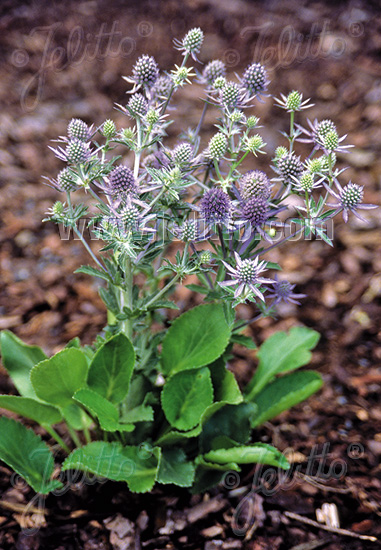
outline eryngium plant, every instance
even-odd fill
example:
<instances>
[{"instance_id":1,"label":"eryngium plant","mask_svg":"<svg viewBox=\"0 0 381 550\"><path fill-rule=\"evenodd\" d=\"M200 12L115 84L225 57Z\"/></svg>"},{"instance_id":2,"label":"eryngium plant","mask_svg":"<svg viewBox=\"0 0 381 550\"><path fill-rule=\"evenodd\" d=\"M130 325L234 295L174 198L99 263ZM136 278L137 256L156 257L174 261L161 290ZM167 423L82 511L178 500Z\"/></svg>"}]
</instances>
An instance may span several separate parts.
<instances>
[{"instance_id":1,"label":"eryngium plant","mask_svg":"<svg viewBox=\"0 0 381 550\"><path fill-rule=\"evenodd\" d=\"M224 62L213 59L196 77L206 87L199 126L185 130L171 147L166 141L176 91L190 82L195 73L187 64L190 57L196 60L203 41L203 32L197 28L175 43L184 60L169 73L161 74L155 59L147 55L140 56L127 80L133 87L127 104L116 106L126 116L127 126L118 130L111 119L95 128L78 119L70 120L67 137L61 137L55 153L67 165L50 184L65 196L52 206L46 219L73 230L91 256L91 265L76 270L104 280L100 293L108 312L108 324L92 346L82 346L77 339L49 359L40 348L25 345L9 331L1 334L1 357L20 395L0 396L0 406L38 422L67 455L61 466L61 473L53 475L54 461L47 444L21 424L6 417L0 419L0 457L38 492L45 493L61 488L65 470L77 469L110 479L126 481L131 492L151 491L155 483L174 484L200 492L220 482L226 471L240 470L240 464L261 463L288 469L287 460L275 447L255 441L255 428L320 389L321 375L311 371L294 372L308 362L319 337L315 331L300 326L271 336L258 350L259 366L246 387L240 389L228 365L235 342L253 349L256 345L241 331L256 318L273 314L278 302L298 303L304 295L294 292L294 285L272 274L280 267L266 260L266 253L297 234L314 235L332 244L325 230L327 222L342 211L346 222L349 214L374 206L362 204L363 188L355 183L339 184L340 171L335 167L337 151L347 151L333 121L310 122L308 130L294 124L295 113L310 106L297 90L275 101L290 114L290 129L271 159L275 177L258 169L255 157L266 152L257 117L251 113L255 101L269 95L266 68L257 63L248 66L239 80L227 80ZM179 308L171 297L177 286L191 276L198 279L187 287L204 297L204 303L180 315L169 325L167 310ZM206 111L210 105L219 110L214 134L204 146L199 138ZM297 232L287 232L290 221L280 217L292 194L298 198ZM82 220L103 244L100 255L94 254L80 229ZM257 310L250 321L235 320L235 306L248 302ZM311 144L311 153L304 160L293 150L297 139ZM242 169L244 159L251 164L249 172Z\"/></svg>"}]
</instances>

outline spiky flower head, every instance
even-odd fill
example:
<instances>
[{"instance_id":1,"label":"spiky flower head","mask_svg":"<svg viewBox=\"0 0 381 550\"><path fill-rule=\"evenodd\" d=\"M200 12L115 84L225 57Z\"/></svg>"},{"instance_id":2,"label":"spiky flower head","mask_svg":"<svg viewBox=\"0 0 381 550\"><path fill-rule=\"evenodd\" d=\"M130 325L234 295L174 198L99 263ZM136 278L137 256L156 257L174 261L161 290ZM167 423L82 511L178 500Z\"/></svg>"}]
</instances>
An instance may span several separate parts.
<instances>
[{"instance_id":1,"label":"spiky flower head","mask_svg":"<svg viewBox=\"0 0 381 550\"><path fill-rule=\"evenodd\" d=\"M240 194L245 201L254 197L260 197L266 200L270 197L271 191L271 185L269 180L265 172L258 170L251 170L244 175L240 180Z\"/></svg>"},{"instance_id":2,"label":"spiky flower head","mask_svg":"<svg viewBox=\"0 0 381 550\"><path fill-rule=\"evenodd\" d=\"M332 120L328 119L326 119L316 123L313 133L313 137L315 142L321 144L324 142L324 139L328 133L333 131L337 131L336 127Z\"/></svg>"},{"instance_id":3,"label":"spiky flower head","mask_svg":"<svg viewBox=\"0 0 381 550\"><path fill-rule=\"evenodd\" d=\"M115 124L112 120L108 119L103 123L102 130L102 132L104 136L108 139L110 139L116 135L116 128Z\"/></svg>"},{"instance_id":4,"label":"spiky flower head","mask_svg":"<svg viewBox=\"0 0 381 550\"><path fill-rule=\"evenodd\" d=\"M280 158L277 162L277 168L280 175L283 183L287 185L294 182L295 179L299 179L301 175L302 171L302 164L299 157L298 157L293 153L288 153Z\"/></svg>"},{"instance_id":5,"label":"spiky flower head","mask_svg":"<svg viewBox=\"0 0 381 550\"><path fill-rule=\"evenodd\" d=\"M238 110L240 109L235 109L229 116L230 120L234 123L242 123L246 122L245 116L243 112L244 111Z\"/></svg>"},{"instance_id":6,"label":"spiky flower head","mask_svg":"<svg viewBox=\"0 0 381 550\"><path fill-rule=\"evenodd\" d=\"M220 100L226 109L231 109L238 106L240 102L242 94L240 86L236 82L232 82L228 81L224 85L220 91Z\"/></svg>"},{"instance_id":7,"label":"spiky flower head","mask_svg":"<svg viewBox=\"0 0 381 550\"><path fill-rule=\"evenodd\" d=\"M320 157L322 165L322 170L329 171L329 167L333 168L337 162L337 158L335 152L330 152L330 154L326 155L322 155L322 157Z\"/></svg>"},{"instance_id":8,"label":"spiky flower head","mask_svg":"<svg viewBox=\"0 0 381 550\"><path fill-rule=\"evenodd\" d=\"M255 134L254 136L247 137L244 141L244 150L252 152L257 157L256 153L260 152L261 153L265 153L261 149L266 145L262 138L259 134Z\"/></svg>"},{"instance_id":9,"label":"spiky flower head","mask_svg":"<svg viewBox=\"0 0 381 550\"><path fill-rule=\"evenodd\" d=\"M210 158L217 161L221 159L227 151L228 143L226 136L223 133L219 132L213 136L209 142L208 147L208 154Z\"/></svg>"},{"instance_id":10,"label":"spiky flower head","mask_svg":"<svg viewBox=\"0 0 381 550\"><path fill-rule=\"evenodd\" d=\"M145 116L148 110L148 103L143 95L139 93L135 93L129 100L127 106L130 113L134 118L141 118Z\"/></svg>"},{"instance_id":11,"label":"spiky flower head","mask_svg":"<svg viewBox=\"0 0 381 550\"><path fill-rule=\"evenodd\" d=\"M310 99L303 100L303 94L295 90L294 90L286 96L283 94L281 94L281 99L275 98L277 106L282 108L290 112L294 112L303 110L313 106L314 105L309 103Z\"/></svg>"},{"instance_id":12,"label":"spiky flower head","mask_svg":"<svg viewBox=\"0 0 381 550\"><path fill-rule=\"evenodd\" d=\"M69 123L67 130L68 135L70 139L77 139L81 141L88 141L90 135L90 131L88 125L82 120L73 118Z\"/></svg>"},{"instance_id":13,"label":"spiky flower head","mask_svg":"<svg viewBox=\"0 0 381 550\"><path fill-rule=\"evenodd\" d=\"M64 168L66 169L61 170L57 176L57 183L58 185L63 191L70 192L76 191L78 188L78 186L72 173L68 168Z\"/></svg>"},{"instance_id":14,"label":"spiky flower head","mask_svg":"<svg viewBox=\"0 0 381 550\"><path fill-rule=\"evenodd\" d=\"M259 118L255 116L251 116L247 118L246 123L247 128L250 129L254 128L258 125L259 121Z\"/></svg>"},{"instance_id":15,"label":"spiky flower head","mask_svg":"<svg viewBox=\"0 0 381 550\"><path fill-rule=\"evenodd\" d=\"M212 255L210 251L208 250L204 250L200 253L199 260L201 264L208 264L210 263L212 259Z\"/></svg>"},{"instance_id":16,"label":"spiky flower head","mask_svg":"<svg viewBox=\"0 0 381 550\"><path fill-rule=\"evenodd\" d=\"M276 148L275 153L275 160L278 160L288 154L288 150L287 148L283 146L280 146Z\"/></svg>"},{"instance_id":17,"label":"spiky flower head","mask_svg":"<svg viewBox=\"0 0 381 550\"><path fill-rule=\"evenodd\" d=\"M200 203L200 208L202 217L208 225L211 224L220 223L225 224L229 222L231 211L231 200L227 193L217 186L206 191Z\"/></svg>"},{"instance_id":18,"label":"spiky flower head","mask_svg":"<svg viewBox=\"0 0 381 550\"><path fill-rule=\"evenodd\" d=\"M123 195L134 194L136 191L136 184L133 172L128 166L120 165L112 170L108 178L111 192L114 195Z\"/></svg>"},{"instance_id":19,"label":"spiky flower head","mask_svg":"<svg viewBox=\"0 0 381 550\"><path fill-rule=\"evenodd\" d=\"M335 130L331 130L326 134L323 141L323 145L324 149L328 152L331 152L338 148L339 142L339 137L336 131Z\"/></svg>"},{"instance_id":20,"label":"spiky flower head","mask_svg":"<svg viewBox=\"0 0 381 550\"><path fill-rule=\"evenodd\" d=\"M309 193L313 190L314 186L314 178L312 173L308 171L304 171L301 175L298 183L298 187L303 191Z\"/></svg>"},{"instance_id":21,"label":"spiky flower head","mask_svg":"<svg viewBox=\"0 0 381 550\"><path fill-rule=\"evenodd\" d=\"M193 147L188 143L184 142L176 146L172 153L173 162L177 165L184 165L189 164L192 159L193 155Z\"/></svg>"},{"instance_id":22,"label":"spiky flower head","mask_svg":"<svg viewBox=\"0 0 381 550\"><path fill-rule=\"evenodd\" d=\"M218 90L222 90L226 83L227 82L225 77L224 76L220 76L215 79L213 83L213 89L217 91Z\"/></svg>"},{"instance_id":23,"label":"spiky flower head","mask_svg":"<svg viewBox=\"0 0 381 550\"><path fill-rule=\"evenodd\" d=\"M316 174L320 172L324 169L323 157L318 157L308 160L305 164L305 165L308 171L312 174Z\"/></svg>"},{"instance_id":24,"label":"spiky flower head","mask_svg":"<svg viewBox=\"0 0 381 550\"><path fill-rule=\"evenodd\" d=\"M243 203L241 207L241 216L243 221L249 222L252 228L256 228L259 227L265 223L268 217L269 207L267 200L260 196L252 197L245 201Z\"/></svg>"},{"instance_id":25,"label":"spiky flower head","mask_svg":"<svg viewBox=\"0 0 381 550\"><path fill-rule=\"evenodd\" d=\"M137 207L130 203L121 210L120 215L120 219L122 220L125 231L130 231L137 230L139 226L140 218L141 217L139 211Z\"/></svg>"},{"instance_id":26,"label":"spiky flower head","mask_svg":"<svg viewBox=\"0 0 381 550\"><path fill-rule=\"evenodd\" d=\"M152 100L160 103L167 99L169 95L173 85L173 80L169 76L165 75L160 75L157 79L151 91Z\"/></svg>"},{"instance_id":27,"label":"spiky flower head","mask_svg":"<svg viewBox=\"0 0 381 550\"><path fill-rule=\"evenodd\" d=\"M209 85L213 85L216 79L220 77L226 77L226 67L224 63L220 60L211 60L205 67L202 73L202 77L204 82L205 82Z\"/></svg>"},{"instance_id":28,"label":"spiky flower head","mask_svg":"<svg viewBox=\"0 0 381 550\"><path fill-rule=\"evenodd\" d=\"M260 277L261 272L266 269L266 262L264 261L259 262L259 258L258 256L254 259L246 259L242 260L239 255L235 251L236 268L234 268L225 262L223 260L223 263L232 276L232 280L217 283L221 286L233 286L238 285L234 294L234 298L239 298L243 293L243 298L245 298L248 292L252 292L264 302L265 299L260 289L260 284L266 284L273 283L275 280Z\"/></svg>"},{"instance_id":29,"label":"spiky flower head","mask_svg":"<svg viewBox=\"0 0 381 550\"><path fill-rule=\"evenodd\" d=\"M245 88L246 88L250 95L255 95L263 93L267 88L268 83L267 74L265 68L259 63L253 63L247 67L243 74L242 81Z\"/></svg>"},{"instance_id":30,"label":"spiky flower head","mask_svg":"<svg viewBox=\"0 0 381 550\"><path fill-rule=\"evenodd\" d=\"M159 75L159 69L157 64L155 60L152 56L144 55L140 56L132 69L133 76L132 78L135 83L137 87L150 88L154 85Z\"/></svg>"},{"instance_id":31,"label":"spiky flower head","mask_svg":"<svg viewBox=\"0 0 381 550\"><path fill-rule=\"evenodd\" d=\"M197 239L198 231L197 224L195 220L185 220L179 229L179 235L181 239L185 242L192 242L196 240Z\"/></svg>"},{"instance_id":32,"label":"spiky flower head","mask_svg":"<svg viewBox=\"0 0 381 550\"><path fill-rule=\"evenodd\" d=\"M340 201L343 207L349 209L356 208L362 201L364 192L363 191L363 187L354 183L350 183L344 187L340 192Z\"/></svg>"},{"instance_id":33,"label":"spiky flower head","mask_svg":"<svg viewBox=\"0 0 381 550\"><path fill-rule=\"evenodd\" d=\"M89 151L86 143L76 138L74 138L68 142L65 152L65 155L68 162L72 164L80 164L86 161L89 155Z\"/></svg>"},{"instance_id":34,"label":"spiky flower head","mask_svg":"<svg viewBox=\"0 0 381 550\"><path fill-rule=\"evenodd\" d=\"M187 32L182 41L174 40L175 45L177 49L183 52L183 55L190 54L193 59L197 60L196 54L200 52L204 37L204 33L199 27L194 28Z\"/></svg>"},{"instance_id":35,"label":"spiky flower head","mask_svg":"<svg viewBox=\"0 0 381 550\"><path fill-rule=\"evenodd\" d=\"M51 209L51 212L53 216L60 216L64 211L64 206L62 202L60 201L56 201L53 205Z\"/></svg>"},{"instance_id":36,"label":"spiky flower head","mask_svg":"<svg viewBox=\"0 0 381 550\"><path fill-rule=\"evenodd\" d=\"M351 212L359 219L365 222L367 221L357 211L362 209L367 210L377 208L377 205L369 204L362 204L363 194L363 187L354 183L350 182L343 188L339 183L337 179L334 180L338 191L335 191L331 188L323 181L323 183L329 193L335 197L339 202L336 204L327 204L336 208L338 212L343 210L343 218L346 223L348 220L348 213Z\"/></svg>"},{"instance_id":37,"label":"spiky flower head","mask_svg":"<svg viewBox=\"0 0 381 550\"><path fill-rule=\"evenodd\" d=\"M156 109L149 109L146 114L145 116L145 120L147 124L153 127L154 126L160 121L160 111Z\"/></svg>"},{"instance_id":38,"label":"spiky flower head","mask_svg":"<svg viewBox=\"0 0 381 550\"><path fill-rule=\"evenodd\" d=\"M304 294L297 294L293 292L295 285L286 280L278 280L278 276L275 276L275 280L273 284L273 288L268 295L268 299L269 298L275 299L271 306L274 306L281 302L284 302L297 305L300 305L299 299L305 298L307 296Z\"/></svg>"}]
</instances>

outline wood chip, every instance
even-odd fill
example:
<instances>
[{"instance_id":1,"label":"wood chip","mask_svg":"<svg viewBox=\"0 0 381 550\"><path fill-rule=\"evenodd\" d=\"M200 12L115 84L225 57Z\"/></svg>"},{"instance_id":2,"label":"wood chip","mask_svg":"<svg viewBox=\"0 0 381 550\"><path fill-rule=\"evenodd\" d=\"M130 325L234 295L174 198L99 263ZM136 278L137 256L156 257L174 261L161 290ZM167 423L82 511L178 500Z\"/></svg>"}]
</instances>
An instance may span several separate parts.
<instances>
[{"instance_id":1,"label":"wood chip","mask_svg":"<svg viewBox=\"0 0 381 550\"><path fill-rule=\"evenodd\" d=\"M188 522L192 524L204 518L210 514L215 513L221 510L227 506L228 502L224 499L220 497L216 497L209 500L205 500L188 511L187 516Z\"/></svg>"}]
</instances>

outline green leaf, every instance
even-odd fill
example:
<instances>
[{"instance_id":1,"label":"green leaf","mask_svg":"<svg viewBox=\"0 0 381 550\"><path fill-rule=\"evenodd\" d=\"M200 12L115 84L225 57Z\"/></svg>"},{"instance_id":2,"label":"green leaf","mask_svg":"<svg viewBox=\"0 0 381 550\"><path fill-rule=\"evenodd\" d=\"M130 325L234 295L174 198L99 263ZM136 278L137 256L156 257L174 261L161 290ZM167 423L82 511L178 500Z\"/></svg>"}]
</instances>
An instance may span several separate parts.
<instances>
[{"instance_id":1,"label":"green leaf","mask_svg":"<svg viewBox=\"0 0 381 550\"><path fill-rule=\"evenodd\" d=\"M83 265L73 272L76 273L83 273L89 275L98 277L109 282L110 282L110 279L109 275L105 272L88 265L86 266Z\"/></svg>"},{"instance_id":2,"label":"green leaf","mask_svg":"<svg viewBox=\"0 0 381 550\"><path fill-rule=\"evenodd\" d=\"M124 447L119 443L110 443L97 441L75 450L71 453L62 466L62 470L77 469L95 474L116 481L126 481L131 491L139 493L150 491L154 485L157 473L160 457L160 448L156 447L148 451L141 446L140 447L130 446Z\"/></svg>"},{"instance_id":3,"label":"green leaf","mask_svg":"<svg viewBox=\"0 0 381 550\"><path fill-rule=\"evenodd\" d=\"M198 306L183 314L173 322L164 338L162 348L161 361L163 372L167 374L204 366L221 356L228 344L231 331L226 321L223 308L219 303Z\"/></svg>"},{"instance_id":4,"label":"green leaf","mask_svg":"<svg viewBox=\"0 0 381 550\"><path fill-rule=\"evenodd\" d=\"M89 427L93 424L92 420L81 407L81 406L72 399L66 406L59 408L62 414L66 423L76 430L82 430L85 426Z\"/></svg>"},{"instance_id":5,"label":"green leaf","mask_svg":"<svg viewBox=\"0 0 381 550\"><path fill-rule=\"evenodd\" d=\"M91 414L97 418L102 429L109 432L122 431L133 431L134 426L130 424L119 424L119 413L117 408L109 401L99 394L88 388L84 388L74 393L74 399L83 405Z\"/></svg>"},{"instance_id":6,"label":"green leaf","mask_svg":"<svg viewBox=\"0 0 381 550\"><path fill-rule=\"evenodd\" d=\"M163 449L157 479L158 482L164 484L174 484L183 487L190 487L194 481L195 469L193 463L189 462L184 451L181 448Z\"/></svg>"},{"instance_id":7,"label":"green leaf","mask_svg":"<svg viewBox=\"0 0 381 550\"><path fill-rule=\"evenodd\" d=\"M51 404L61 407L66 407L72 403L72 397L76 391L85 385L87 375L88 367L85 355L80 350L73 348L69 348L61 351L49 359L41 362L32 368L31 375L31 381L37 396L41 399Z\"/></svg>"},{"instance_id":8,"label":"green leaf","mask_svg":"<svg viewBox=\"0 0 381 550\"><path fill-rule=\"evenodd\" d=\"M254 398L254 403L258 406L258 411L252 422L253 428L262 424L307 398L314 393L319 390L323 382L321 376L317 373L313 371L306 371L302 372L296 372L280 377L268 385Z\"/></svg>"},{"instance_id":9,"label":"green leaf","mask_svg":"<svg viewBox=\"0 0 381 550\"><path fill-rule=\"evenodd\" d=\"M247 348L248 349L256 349L256 345L254 341L249 337L241 334L233 333L230 340L231 343L236 343L241 345Z\"/></svg>"},{"instance_id":10,"label":"green leaf","mask_svg":"<svg viewBox=\"0 0 381 550\"><path fill-rule=\"evenodd\" d=\"M33 366L47 358L44 352L37 346L30 346L24 343L12 333L8 331L2 331L0 334L0 341L2 361L12 380L20 394L25 397L36 398L36 395L30 380L30 372Z\"/></svg>"},{"instance_id":11,"label":"green leaf","mask_svg":"<svg viewBox=\"0 0 381 550\"><path fill-rule=\"evenodd\" d=\"M35 491L42 494L46 494L55 489L62 487L62 483L57 480L51 480L54 468L54 464L53 457L48 446L32 430L28 429L20 423L11 419L4 417L0 417L0 459L3 461L25 480Z\"/></svg>"},{"instance_id":12,"label":"green leaf","mask_svg":"<svg viewBox=\"0 0 381 550\"><path fill-rule=\"evenodd\" d=\"M48 426L62 422L62 415L58 409L52 406L40 402L31 398L9 395L0 395L0 408L2 408L20 415L33 420L43 426Z\"/></svg>"},{"instance_id":13,"label":"green leaf","mask_svg":"<svg viewBox=\"0 0 381 550\"><path fill-rule=\"evenodd\" d=\"M202 294L208 294L209 290L209 289L200 285L194 284L189 284L184 286L193 292L196 292Z\"/></svg>"},{"instance_id":14,"label":"green leaf","mask_svg":"<svg viewBox=\"0 0 381 550\"><path fill-rule=\"evenodd\" d=\"M288 334L282 331L274 334L263 343L258 352L258 356L260 360L256 373L246 388L247 398L250 400L278 374L292 371L308 363L311 358L310 350L316 346L320 336L316 331L305 327L293 327Z\"/></svg>"},{"instance_id":15,"label":"green leaf","mask_svg":"<svg viewBox=\"0 0 381 550\"><path fill-rule=\"evenodd\" d=\"M200 450L204 453L216 447L216 441L221 440L221 436L227 437L240 444L246 443L249 439L251 430L250 425L251 418L256 411L256 406L251 403L242 403L238 405L225 405L214 413L205 423L199 441Z\"/></svg>"},{"instance_id":16,"label":"green leaf","mask_svg":"<svg viewBox=\"0 0 381 550\"><path fill-rule=\"evenodd\" d=\"M110 285L107 289L103 288L104 287L99 288L99 295L109 311L116 315L120 313L118 301L112 285Z\"/></svg>"},{"instance_id":17,"label":"green leaf","mask_svg":"<svg viewBox=\"0 0 381 550\"><path fill-rule=\"evenodd\" d=\"M227 463L223 465L205 461L201 456L198 456L194 462L197 466L195 480L191 490L190 488L191 493L195 494L206 491L219 484L225 477L226 473L233 471L240 472L241 468L235 463Z\"/></svg>"},{"instance_id":18,"label":"green leaf","mask_svg":"<svg viewBox=\"0 0 381 550\"><path fill-rule=\"evenodd\" d=\"M122 422L131 423L153 421L154 417L154 412L152 406L142 404L130 410L125 411L120 419L124 421Z\"/></svg>"},{"instance_id":19,"label":"green leaf","mask_svg":"<svg viewBox=\"0 0 381 550\"><path fill-rule=\"evenodd\" d=\"M199 436L203 426L199 425L194 428L188 431L182 432L176 430L172 430L160 436L155 443L156 444L162 446L167 446L165 445L171 446L183 443L192 438Z\"/></svg>"},{"instance_id":20,"label":"green leaf","mask_svg":"<svg viewBox=\"0 0 381 550\"><path fill-rule=\"evenodd\" d=\"M233 373L226 368L224 361L219 359L207 367L210 369L214 391L214 400L217 402L221 402L233 404L237 404L243 401L243 397Z\"/></svg>"},{"instance_id":21,"label":"green leaf","mask_svg":"<svg viewBox=\"0 0 381 550\"><path fill-rule=\"evenodd\" d=\"M130 341L124 334L120 333L108 340L97 352L92 360L89 370L87 383L90 388L115 404L120 403L128 393L130 381L135 362L135 354L134 349Z\"/></svg>"},{"instance_id":22,"label":"green leaf","mask_svg":"<svg viewBox=\"0 0 381 550\"><path fill-rule=\"evenodd\" d=\"M171 377L165 385L161 395L162 407L165 415L169 423L174 427L180 430L189 430L198 424L205 409L213 403L213 390L210 373L209 369L205 368L197 369L180 372Z\"/></svg>"},{"instance_id":23,"label":"green leaf","mask_svg":"<svg viewBox=\"0 0 381 550\"><path fill-rule=\"evenodd\" d=\"M289 463L282 453L272 446L262 443L256 443L256 444L245 446L241 446L225 449L212 450L204 455L204 459L219 464L233 463L242 464L249 464L254 463L265 464L279 467L286 470L289 469Z\"/></svg>"}]
</instances>

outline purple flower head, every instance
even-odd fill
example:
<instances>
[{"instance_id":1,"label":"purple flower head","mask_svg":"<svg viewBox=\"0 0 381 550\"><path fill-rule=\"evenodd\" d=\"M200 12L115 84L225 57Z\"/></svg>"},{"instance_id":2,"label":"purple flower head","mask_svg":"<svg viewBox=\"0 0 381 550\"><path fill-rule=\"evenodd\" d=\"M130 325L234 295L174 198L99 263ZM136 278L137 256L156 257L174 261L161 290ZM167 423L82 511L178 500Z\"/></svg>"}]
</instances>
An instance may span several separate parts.
<instances>
[{"instance_id":1,"label":"purple flower head","mask_svg":"<svg viewBox=\"0 0 381 550\"><path fill-rule=\"evenodd\" d=\"M335 182L338 192L334 191L325 184L324 184L328 191L337 199L338 203L332 204L326 203L330 206L336 208L337 212L343 211L343 218L346 223L348 222L348 213L351 212L359 219L365 222L367 222L356 210L362 209L367 210L377 208L377 205L369 204L362 204L363 194L363 186L350 182L343 188L336 179Z\"/></svg>"},{"instance_id":2,"label":"purple flower head","mask_svg":"<svg viewBox=\"0 0 381 550\"><path fill-rule=\"evenodd\" d=\"M151 102L161 103L167 99L171 91L173 84L173 80L169 76L165 75L159 76L151 90Z\"/></svg>"},{"instance_id":3,"label":"purple flower head","mask_svg":"<svg viewBox=\"0 0 381 550\"><path fill-rule=\"evenodd\" d=\"M331 153L334 151L339 152L346 153L348 148L353 147L352 145L341 145L341 142L344 141L347 135L340 137L338 135L336 126L330 119L326 119L319 122L316 118L313 122L307 120L309 126L309 130L297 125L298 129L308 137L304 138L297 138L298 141L305 143L314 143L314 149L322 149L326 154Z\"/></svg>"},{"instance_id":4,"label":"purple flower head","mask_svg":"<svg viewBox=\"0 0 381 550\"><path fill-rule=\"evenodd\" d=\"M75 165L84 163L90 159L91 153L90 149L89 144L76 138L68 141L65 150L61 146L56 149L49 147L55 154L59 159L70 164Z\"/></svg>"},{"instance_id":5,"label":"purple flower head","mask_svg":"<svg viewBox=\"0 0 381 550\"><path fill-rule=\"evenodd\" d=\"M130 115L134 118L141 118L145 116L148 110L148 103L144 96L139 93L135 93L129 100L127 105L127 109Z\"/></svg>"},{"instance_id":6,"label":"purple flower head","mask_svg":"<svg viewBox=\"0 0 381 550\"><path fill-rule=\"evenodd\" d=\"M190 54L195 61L198 61L196 54L200 52L204 37L203 31L199 27L189 30L188 32L181 41L177 39L174 40L174 43L177 50L182 51L184 56Z\"/></svg>"},{"instance_id":7,"label":"purple flower head","mask_svg":"<svg viewBox=\"0 0 381 550\"><path fill-rule=\"evenodd\" d=\"M220 60L212 60L206 65L202 73L202 78L200 79L201 83L204 83L210 86L212 86L214 82L217 78L224 77L226 76L226 67L224 63Z\"/></svg>"},{"instance_id":8,"label":"purple flower head","mask_svg":"<svg viewBox=\"0 0 381 550\"><path fill-rule=\"evenodd\" d=\"M132 73L132 77L123 77L123 79L130 83L134 84L132 92L134 92L140 88L142 88L149 92L149 91L155 83L159 75L159 69L155 59L151 56L143 55L139 57L133 68Z\"/></svg>"},{"instance_id":9,"label":"purple flower head","mask_svg":"<svg viewBox=\"0 0 381 550\"><path fill-rule=\"evenodd\" d=\"M271 184L264 171L256 170L251 170L244 175L240 180L240 193L243 199L247 200L254 197L261 197L264 199L268 199L271 194Z\"/></svg>"},{"instance_id":10,"label":"purple flower head","mask_svg":"<svg viewBox=\"0 0 381 550\"><path fill-rule=\"evenodd\" d=\"M267 219L269 215L269 205L266 199L262 197L253 197L245 201L244 201L241 207L240 213L243 221L249 222L252 227L256 228L264 224Z\"/></svg>"},{"instance_id":11,"label":"purple flower head","mask_svg":"<svg viewBox=\"0 0 381 550\"><path fill-rule=\"evenodd\" d=\"M259 276L266 268L266 262L264 261L259 262L258 256L254 259L248 259L242 260L239 255L235 252L236 267L235 269L225 262L222 262L233 277L232 280L226 281L219 283L220 286L231 286L238 285L233 298L237 298L243 294L245 295L250 291L253 293L263 301L265 300L262 292L259 288L261 284L269 284L275 282L271 279L264 278Z\"/></svg>"},{"instance_id":12,"label":"purple flower head","mask_svg":"<svg viewBox=\"0 0 381 550\"><path fill-rule=\"evenodd\" d=\"M303 170L303 167L299 157L298 157L293 153L288 153L283 156L277 160L277 166L276 170L280 176L282 183L286 186L293 184L295 180L299 180Z\"/></svg>"},{"instance_id":13,"label":"purple flower head","mask_svg":"<svg viewBox=\"0 0 381 550\"><path fill-rule=\"evenodd\" d=\"M253 63L247 67L243 74L242 78L240 79L242 84L247 91L249 96L251 97L264 95L267 90L269 82L265 68L259 63Z\"/></svg>"},{"instance_id":14,"label":"purple flower head","mask_svg":"<svg viewBox=\"0 0 381 550\"><path fill-rule=\"evenodd\" d=\"M183 166L188 164L191 162L193 155L193 147L189 143L183 142L176 146L172 153L172 158L175 165Z\"/></svg>"},{"instance_id":15,"label":"purple flower head","mask_svg":"<svg viewBox=\"0 0 381 550\"><path fill-rule=\"evenodd\" d=\"M284 302L297 305L300 305L299 299L305 298L307 296L304 294L297 294L293 292L295 286L286 280L278 280L277 274L275 276L275 280L273 284L273 288L268 295L268 298L273 298L274 300L272 306L274 306L281 302Z\"/></svg>"},{"instance_id":16,"label":"purple flower head","mask_svg":"<svg viewBox=\"0 0 381 550\"><path fill-rule=\"evenodd\" d=\"M231 110L235 108L243 106L245 94L245 92L240 85L235 82L228 81L224 85L219 92L219 99L221 104L227 109Z\"/></svg>"},{"instance_id":17,"label":"purple flower head","mask_svg":"<svg viewBox=\"0 0 381 550\"><path fill-rule=\"evenodd\" d=\"M231 200L227 193L218 187L215 187L206 191L200 203L201 214L207 225L212 225L216 223L229 225L232 207Z\"/></svg>"},{"instance_id":18,"label":"purple flower head","mask_svg":"<svg viewBox=\"0 0 381 550\"><path fill-rule=\"evenodd\" d=\"M61 192L73 192L79 189L80 187L78 184L78 178L75 173L73 173L69 168L65 168L59 172L56 179L44 178L48 180L47 186L48 185Z\"/></svg>"},{"instance_id":19,"label":"purple flower head","mask_svg":"<svg viewBox=\"0 0 381 550\"><path fill-rule=\"evenodd\" d=\"M126 166L120 165L112 170L108 177L109 187L110 185L110 191L113 196L135 194L137 190L134 175L132 170Z\"/></svg>"}]
</instances>

